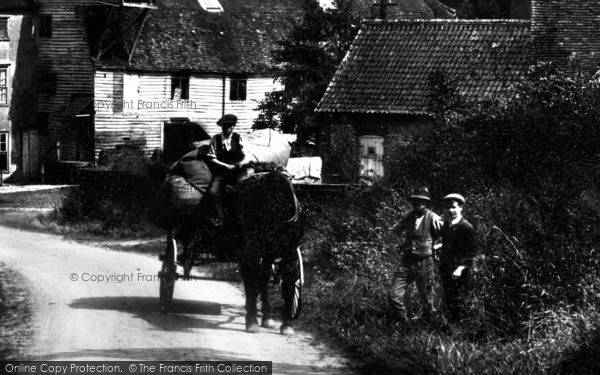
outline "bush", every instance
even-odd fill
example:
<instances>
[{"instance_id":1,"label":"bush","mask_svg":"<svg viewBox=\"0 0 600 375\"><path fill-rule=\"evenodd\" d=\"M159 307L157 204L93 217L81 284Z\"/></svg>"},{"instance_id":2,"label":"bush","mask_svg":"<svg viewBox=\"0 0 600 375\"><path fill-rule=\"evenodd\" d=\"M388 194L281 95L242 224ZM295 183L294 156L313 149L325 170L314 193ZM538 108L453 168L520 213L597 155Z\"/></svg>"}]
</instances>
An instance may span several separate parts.
<instances>
[{"instance_id":1,"label":"bush","mask_svg":"<svg viewBox=\"0 0 600 375\"><path fill-rule=\"evenodd\" d=\"M343 124L341 125L336 125L330 134L329 149L325 157L323 174L333 180L329 182L342 183L357 182L360 170L359 147L354 129L351 124Z\"/></svg>"},{"instance_id":2,"label":"bush","mask_svg":"<svg viewBox=\"0 0 600 375\"><path fill-rule=\"evenodd\" d=\"M373 196L362 204L359 198L363 192L352 192L346 199L313 211L314 225L307 247L313 251L307 259L315 265L317 274L310 278L307 309L318 326L343 343L345 348L358 358L358 365L364 373L541 374L550 372L573 373L595 373L593 362L584 360L598 354L598 279L600 275L599 240L600 199L598 166L600 162L600 84L580 75L570 76L549 65L540 65L530 71L529 80L506 97L471 105L473 112L462 118L445 121L430 133L407 144L397 137L386 142L385 181L365 190ZM388 232L393 222L401 217L410 207L401 198L417 186L428 186L437 198L454 191L468 197L464 215L478 230L484 256L477 261L473 287L467 301L470 313L466 320L450 328L414 319L409 326L396 326L390 319L386 297L398 255ZM410 311L419 310L418 301L410 304Z\"/></svg>"},{"instance_id":3,"label":"bush","mask_svg":"<svg viewBox=\"0 0 600 375\"><path fill-rule=\"evenodd\" d=\"M55 215L55 217L60 224L69 224L85 222L99 222L101 231L120 230L138 232L152 226L153 218L152 209L155 203L159 183L163 176L161 170L154 170L150 165L140 165L133 169L124 171L97 169L80 171L80 186L70 191Z\"/></svg>"},{"instance_id":4,"label":"bush","mask_svg":"<svg viewBox=\"0 0 600 375\"><path fill-rule=\"evenodd\" d=\"M507 97L472 105L476 110L453 126L448 122L439 126L431 133L407 145L395 138L389 142L385 168L388 172L387 183L402 190L423 184L441 195L452 192L461 192L468 197L467 218L479 224L485 258L482 262L473 303L479 304L480 314L486 311L485 326L513 334L519 332L532 314L561 302L580 307L584 300L583 278L600 274L600 264L595 254L600 232L595 223L600 217L598 167L600 160L600 108L597 104L600 97L600 85L587 77L566 74L551 65L543 64L531 69L528 80ZM412 176L409 181L396 176Z\"/></svg>"},{"instance_id":5,"label":"bush","mask_svg":"<svg viewBox=\"0 0 600 375\"><path fill-rule=\"evenodd\" d=\"M469 299L470 315L464 322L451 327L445 326L442 320L427 321L419 318L420 303L414 287L410 287L408 308L411 321L410 325L398 325L393 318L387 295L400 256L388 229L411 208L403 198L408 192L399 192L378 186L347 189L333 199L302 205L309 218L306 240L302 246L306 263L305 309L308 320L329 337L336 339L352 357L361 373L370 374L404 373L410 374L544 374L560 366L574 366L574 358L597 352L592 339L595 321L587 317L597 304L597 280L590 271L589 254L582 253L567 261L561 247L569 242L559 242L539 247L543 254L536 253L507 232L517 227L512 220L524 223L523 231L540 227L538 211L521 196L505 191L470 197L468 210L465 214L478 228L486 256L478 264L473 292ZM569 348L575 348L578 342L589 343L584 350L569 349L563 360L562 353ZM514 211L506 212L506 204L519 200ZM492 225L488 217L503 218L500 225ZM379 203L359 199L364 195L374 196ZM440 304L442 290L437 287L436 305Z\"/></svg>"}]
</instances>

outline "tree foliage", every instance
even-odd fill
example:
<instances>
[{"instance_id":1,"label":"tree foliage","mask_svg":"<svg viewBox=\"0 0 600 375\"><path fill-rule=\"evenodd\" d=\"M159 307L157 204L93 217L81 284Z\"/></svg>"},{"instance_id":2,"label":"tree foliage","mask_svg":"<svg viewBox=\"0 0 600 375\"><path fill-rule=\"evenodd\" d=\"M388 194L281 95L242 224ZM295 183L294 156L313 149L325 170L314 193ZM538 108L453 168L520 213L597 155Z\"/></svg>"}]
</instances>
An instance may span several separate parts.
<instances>
[{"instance_id":1,"label":"tree foliage","mask_svg":"<svg viewBox=\"0 0 600 375\"><path fill-rule=\"evenodd\" d=\"M600 217L600 85L597 80L579 73L565 72L552 65L543 64L532 68L526 81L505 96L486 103L471 103L472 113L454 124L445 122L429 134L409 144L391 143L385 166L389 182L401 190L407 189L406 177L414 184L426 185L439 194L461 192L468 197L470 210L479 216L488 257L480 275L476 301L482 304L477 311L496 311L484 319L496 319L494 324L516 332L522 322L541 309L558 303L581 304L585 298L586 278L596 278L600 271L600 264L595 254L600 237L596 223Z\"/></svg>"},{"instance_id":2,"label":"tree foliage","mask_svg":"<svg viewBox=\"0 0 600 375\"><path fill-rule=\"evenodd\" d=\"M327 154L324 165L324 173L330 175L336 175L336 182L341 183L355 182L360 171L359 146L356 134L352 125L348 124L335 125L331 132L328 147L329 152Z\"/></svg>"},{"instance_id":3,"label":"tree foliage","mask_svg":"<svg viewBox=\"0 0 600 375\"><path fill-rule=\"evenodd\" d=\"M258 109L263 113L255 124L255 128L279 128L285 132L295 132L301 136L311 133L314 129L314 123L311 119L312 114L358 30L362 4L354 0L336 0L337 9L322 9L317 0L303 0L304 16L297 26L293 29L286 39L279 42L279 48L272 52L274 59L280 68L279 79L286 89L273 92L259 104Z\"/></svg>"}]
</instances>

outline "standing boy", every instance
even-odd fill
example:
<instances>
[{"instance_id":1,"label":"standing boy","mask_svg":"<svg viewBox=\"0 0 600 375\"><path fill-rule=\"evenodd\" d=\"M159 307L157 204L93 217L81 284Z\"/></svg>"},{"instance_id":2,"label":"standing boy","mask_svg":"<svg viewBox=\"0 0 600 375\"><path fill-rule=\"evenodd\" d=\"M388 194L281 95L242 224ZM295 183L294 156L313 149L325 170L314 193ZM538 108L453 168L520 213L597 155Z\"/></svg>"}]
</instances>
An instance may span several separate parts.
<instances>
[{"instance_id":1,"label":"standing boy","mask_svg":"<svg viewBox=\"0 0 600 375\"><path fill-rule=\"evenodd\" d=\"M399 269L395 276L390 293L390 301L398 318L404 321L408 320L404 302L405 292L410 283L415 282L425 308L425 315L431 315L435 310L433 302L434 264L433 249L434 239L438 237L443 223L439 216L426 207L430 202L430 197L428 189L424 187L414 192L410 197L413 208L407 215L392 228L392 232L398 240L402 256Z\"/></svg>"},{"instance_id":2,"label":"standing boy","mask_svg":"<svg viewBox=\"0 0 600 375\"><path fill-rule=\"evenodd\" d=\"M476 232L472 225L462 217L462 212L465 200L462 195L453 193L443 197L444 209L444 224L441 232L443 247L440 257L440 275L445 298L445 302L451 321L458 321L465 316L465 300L471 280L474 261L479 254L479 247Z\"/></svg>"}]
</instances>

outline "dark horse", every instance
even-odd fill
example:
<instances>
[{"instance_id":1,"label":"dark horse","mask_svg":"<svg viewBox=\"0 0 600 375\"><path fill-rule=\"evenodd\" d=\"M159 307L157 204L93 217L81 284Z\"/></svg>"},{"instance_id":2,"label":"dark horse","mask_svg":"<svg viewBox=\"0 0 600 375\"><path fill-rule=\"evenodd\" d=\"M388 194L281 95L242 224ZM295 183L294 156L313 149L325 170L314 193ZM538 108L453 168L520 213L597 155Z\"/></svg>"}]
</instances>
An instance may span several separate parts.
<instances>
[{"instance_id":1,"label":"dark horse","mask_svg":"<svg viewBox=\"0 0 600 375\"><path fill-rule=\"evenodd\" d=\"M246 331L253 333L260 332L257 316L257 302L259 295L262 303L262 327L273 327L272 312L268 291L269 283L275 262L279 258L279 272L283 302L281 334L290 335L294 333L292 322L300 314L301 259L299 251L299 244L303 235L303 226L299 219L299 208L291 181L283 172L273 171L253 174L237 183L229 198L225 199L224 206L226 211L225 226L216 229L202 219L206 204L204 197L197 206L195 216L200 220L194 220L193 229L181 229L187 234L180 238L184 244L184 258L193 264L195 258L201 253L213 254L219 258L239 262L245 293Z\"/></svg>"}]
</instances>

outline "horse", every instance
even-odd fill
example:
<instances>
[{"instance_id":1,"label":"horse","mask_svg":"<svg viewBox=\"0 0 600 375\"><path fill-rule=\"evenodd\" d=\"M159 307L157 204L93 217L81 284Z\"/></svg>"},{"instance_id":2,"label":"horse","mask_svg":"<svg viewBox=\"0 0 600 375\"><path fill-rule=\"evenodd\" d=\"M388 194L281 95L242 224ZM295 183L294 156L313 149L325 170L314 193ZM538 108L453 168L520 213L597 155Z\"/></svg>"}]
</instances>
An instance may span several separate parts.
<instances>
[{"instance_id":1,"label":"horse","mask_svg":"<svg viewBox=\"0 0 600 375\"><path fill-rule=\"evenodd\" d=\"M299 317L301 309L302 262L299 247L303 234L303 229L298 202L290 179L283 171L275 170L253 173L252 165L240 173L242 177L224 201L226 215L223 227L212 227L204 216L208 204L205 194L194 209L193 218L180 227L178 238L183 242L184 250L182 257L187 275L200 253L211 254L222 260L236 261L239 265L245 293L245 318L246 332L253 333L259 332L257 301L260 295L262 306L262 318L260 326L267 328L274 328L273 313L269 295L269 284L276 259L280 259L279 264L278 275L281 279L281 290L283 302L281 334L288 335L294 334L293 321Z\"/></svg>"},{"instance_id":2,"label":"horse","mask_svg":"<svg viewBox=\"0 0 600 375\"><path fill-rule=\"evenodd\" d=\"M259 331L256 306L259 293L262 301L262 327L272 327L271 306L269 301L268 286L272 265L276 258L280 258L281 290L283 301L282 319L283 323L279 331L286 336L294 333L292 321L300 314L301 258L299 244L303 235L303 226L299 218L299 208L292 184L288 177L279 171L270 172L254 175L238 183L238 209L242 224L245 250L240 261L246 301L246 332L255 333Z\"/></svg>"}]
</instances>

